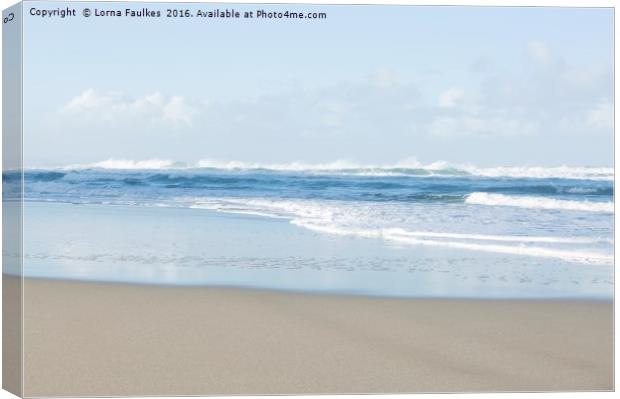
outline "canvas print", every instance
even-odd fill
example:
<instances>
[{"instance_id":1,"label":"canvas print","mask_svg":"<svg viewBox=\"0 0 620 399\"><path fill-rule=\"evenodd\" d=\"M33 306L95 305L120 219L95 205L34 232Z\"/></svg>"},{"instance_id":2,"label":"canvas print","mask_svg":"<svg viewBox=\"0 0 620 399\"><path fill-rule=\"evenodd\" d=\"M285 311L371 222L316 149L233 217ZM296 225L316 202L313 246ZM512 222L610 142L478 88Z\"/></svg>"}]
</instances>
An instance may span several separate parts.
<instances>
[{"instance_id":1,"label":"canvas print","mask_svg":"<svg viewBox=\"0 0 620 399\"><path fill-rule=\"evenodd\" d=\"M215 395L550 391L613 391L614 209L613 8L217 3L72 2L24 1L4 11L3 240L3 387L21 396Z\"/></svg>"}]
</instances>

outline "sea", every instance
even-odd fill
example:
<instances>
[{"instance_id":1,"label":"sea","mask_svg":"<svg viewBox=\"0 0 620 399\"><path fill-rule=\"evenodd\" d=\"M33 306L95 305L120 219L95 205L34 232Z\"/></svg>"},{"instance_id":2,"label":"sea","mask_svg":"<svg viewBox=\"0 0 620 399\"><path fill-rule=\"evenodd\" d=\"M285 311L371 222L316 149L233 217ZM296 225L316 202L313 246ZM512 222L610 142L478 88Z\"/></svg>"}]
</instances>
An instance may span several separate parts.
<instances>
[{"instance_id":1,"label":"sea","mask_svg":"<svg viewBox=\"0 0 620 399\"><path fill-rule=\"evenodd\" d=\"M342 161L324 164L267 164L203 161L191 164L157 160L143 161L110 160L98 163L27 169L24 173L24 270L25 276L153 284L227 286L326 293L404 297L567 298L609 299L613 297L614 250L614 169L609 167L480 167L439 162L427 165L363 165ZM4 171L5 195L11 181L20 178L19 174Z\"/></svg>"}]
</instances>

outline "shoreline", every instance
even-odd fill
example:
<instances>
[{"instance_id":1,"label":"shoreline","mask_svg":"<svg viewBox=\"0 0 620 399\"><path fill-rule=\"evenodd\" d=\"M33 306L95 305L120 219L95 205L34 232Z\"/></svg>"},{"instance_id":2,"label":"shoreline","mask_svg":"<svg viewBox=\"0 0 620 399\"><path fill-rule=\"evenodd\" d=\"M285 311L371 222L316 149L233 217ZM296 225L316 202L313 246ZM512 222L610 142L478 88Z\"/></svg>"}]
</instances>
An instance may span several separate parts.
<instances>
[{"instance_id":1,"label":"shoreline","mask_svg":"<svg viewBox=\"0 0 620 399\"><path fill-rule=\"evenodd\" d=\"M496 297L488 296L475 297L471 296L435 296L423 295L415 296L376 294L352 291L282 288L227 284L208 284L204 283L198 284L151 282L144 282L117 280L104 280L83 278L23 276L24 281L59 282L82 284L147 287L166 289L179 289L183 288L213 290L234 290L296 295L333 297L338 298L342 297L347 298L425 301L459 301L482 302L564 302L614 304L614 297L600 296L536 296L514 297L500 296ZM12 274L2 274L10 279L15 279L19 277Z\"/></svg>"},{"instance_id":2,"label":"shoreline","mask_svg":"<svg viewBox=\"0 0 620 399\"><path fill-rule=\"evenodd\" d=\"M26 396L177 395L464 392L613 390L613 303L604 301L552 299L470 299L394 298L217 287L182 287L71 281L24 278L24 291Z\"/></svg>"},{"instance_id":3,"label":"shoreline","mask_svg":"<svg viewBox=\"0 0 620 399\"><path fill-rule=\"evenodd\" d=\"M158 208L119 206L78 206L62 204L33 204L25 209L24 234L30 241L25 253L25 273L29 277L94 280L101 281L158 284L251 287L311 292L318 288L327 292L397 297L437 297L472 298L482 296L492 298L552 297L563 298L611 298L613 294L612 268L601 265L585 266L581 264L524 255L495 254L482 251L409 245L394 245L381 239L343 236L319 233L291 224L287 220L223 213L217 211L187 208ZM63 237L63 245L57 245L59 234Z\"/></svg>"}]
</instances>

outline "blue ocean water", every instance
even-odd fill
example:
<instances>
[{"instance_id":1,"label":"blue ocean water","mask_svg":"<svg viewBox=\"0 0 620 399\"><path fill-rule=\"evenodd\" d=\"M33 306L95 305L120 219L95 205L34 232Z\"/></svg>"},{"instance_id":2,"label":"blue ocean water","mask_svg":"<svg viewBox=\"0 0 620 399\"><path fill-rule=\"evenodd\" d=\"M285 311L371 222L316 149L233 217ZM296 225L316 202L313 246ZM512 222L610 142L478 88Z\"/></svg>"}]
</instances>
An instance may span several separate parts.
<instances>
[{"instance_id":1,"label":"blue ocean water","mask_svg":"<svg viewBox=\"0 0 620 399\"><path fill-rule=\"evenodd\" d=\"M503 292L527 292L529 296L611 296L613 275L613 168L575 168L367 167L340 165L316 166L297 165L279 166L242 165L124 164L26 170L24 178L26 209L25 231L37 238L28 253L33 275L88 278L88 258L118 274L116 279L148 282L244 285L293 289L363 291L381 294L442 296L454 293L499 296ZM62 240L66 248L84 241L73 261L69 253L59 254L60 237L40 232L51 227L54 212L86 221L104 209L117 209L72 240ZM156 234L158 215L171 215L171 208L181 211L177 216L198 218L203 224L192 223L192 235L198 242L177 251L168 244L194 240L183 233L183 227L169 224ZM488 283L495 272L497 283L475 288L463 283L461 291L454 277L456 272ZM278 283L286 273L281 270L310 265L310 276L288 276L285 284ZM235 229L218 238L212 224L221 225L223 220L234 221ZM434 289L419 283L427 280L410 272L425 269L433 271ZM158 276L153 270L161 263L176 270L176 278ZM129 236L123 233L123 221L144 226ZM106 222L114 225L119 235L100 236ZM323 257L313 254L313 242L322 243ZM92 268L95 278L107 279L101 269ZM529 280L541 284L536 290L522 284ZM227 219L199 219L213 214L231 217ZM409 270L408 278L387 272ZM326 283L326 277L338 275L337 283ZM118 264L133 264L130 274ZM104 253L98 243L117 250ZM54 207L50 204L73 204L73 208ZM214 267L228 264L227 274ZM293 229L275 239L280 229ZM220 243L205 250L206 241ZM510 273L521 285L510 284ZM549 288L564 277L570 280ZM5 183L15 177L5 172ZM145 214L142 220L126 216ZM385 283L374 288L373 279ZM135 274L140 267L152 269ZM258 275L256 270L271 270ZM54 275L53 268L63 271ZM253 247L249 253L242 247Z\"/></svg>"}]
</instances>

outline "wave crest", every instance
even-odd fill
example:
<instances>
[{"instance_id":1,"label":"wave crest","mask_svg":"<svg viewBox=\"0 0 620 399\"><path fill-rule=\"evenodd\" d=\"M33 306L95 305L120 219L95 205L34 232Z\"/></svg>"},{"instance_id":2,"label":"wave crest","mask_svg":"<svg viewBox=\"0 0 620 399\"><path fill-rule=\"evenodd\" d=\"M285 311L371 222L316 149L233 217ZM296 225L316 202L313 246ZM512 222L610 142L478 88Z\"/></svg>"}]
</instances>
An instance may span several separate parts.
<instances>
[{"instance_id":1,"label":"wave crest","mask_svg":"<svg viewBox=\"0 0 620 399\"><path fill-rule=\"evenodd\" d=\"M614 169L610 167L564 166L549 167L535 166L519 166L479 167L469 164L454 164L442 161L425 164L419 162L414 159L409 159L392 164L363 164L351 161L341 160L324 163L307 163L301 162L279 163L266 163L235 161L221 161L205 159L193 163L179 162L162 159L135 160L111 159L93 163L66 165L59 169L103 169L126 170L206 169L212 169L230 171L264 171L354 175L371 176L474 176L494 178L547 178L593 180L614 180Z\"/></svg>"},{"instance_id":2,"label":"wave crest","mask_svg":"<svg viewBox=\"0 0 620 399\"><path fill-rule=\"evenodd\" d=\"M141 161L118 159L109 159L103 161L85 164L73 164L62 167L62 169L74 170L77 169L101 169L124 170L162 170L175 168L175 162L167 160L158 159L140 160Z\"/></svg>"},{"instance_id":3,"label":"wave crest","mask_svg":"<svg viewBox=\"0 0 620 399\"><path fill-rule=\"evenodd\" d=\"M482 192L475 192L468 195L464 202L468 204L498 206L507 206L538 209L568 210L594 212L599 212L614 213L614 206L613 202L602 202L580 201L564 200L549 198L529 196L512 196L501 194L494 194Z\"/></svg>"}]
</instances>

